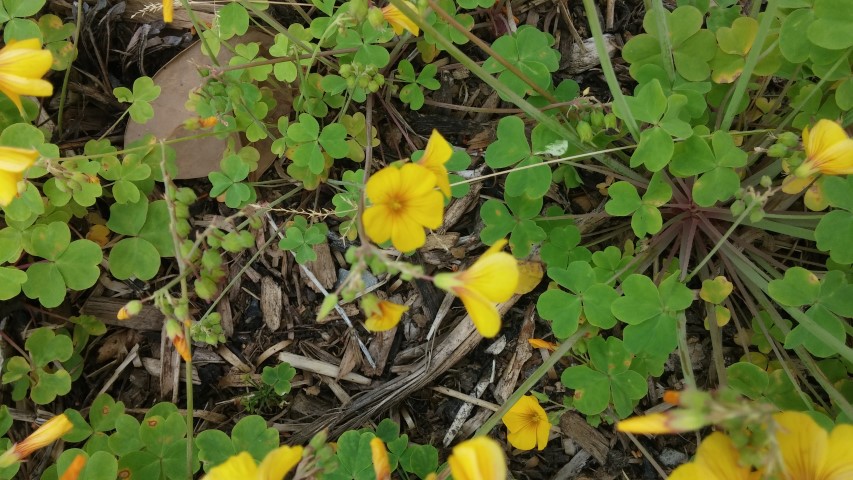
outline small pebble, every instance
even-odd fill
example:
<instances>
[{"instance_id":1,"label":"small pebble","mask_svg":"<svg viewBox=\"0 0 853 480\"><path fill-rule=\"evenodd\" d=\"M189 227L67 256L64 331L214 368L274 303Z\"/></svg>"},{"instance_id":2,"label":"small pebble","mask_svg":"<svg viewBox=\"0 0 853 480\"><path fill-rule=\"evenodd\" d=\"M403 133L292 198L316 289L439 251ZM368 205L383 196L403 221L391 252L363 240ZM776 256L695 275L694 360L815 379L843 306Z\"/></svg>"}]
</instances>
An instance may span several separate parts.
<instances>
[{"instance_id":1,"label":"small pebble","mask_svg":"<svg viewBox=\"0 0 853 480\"><path fill-rule=\"evenodd\" d=\"M680 451L669 448L665 448L660 455L660 460L665 466L670 467L674 467L682 464L686 462L688 458L686 454Z\"/></svg>"}]
</instances>

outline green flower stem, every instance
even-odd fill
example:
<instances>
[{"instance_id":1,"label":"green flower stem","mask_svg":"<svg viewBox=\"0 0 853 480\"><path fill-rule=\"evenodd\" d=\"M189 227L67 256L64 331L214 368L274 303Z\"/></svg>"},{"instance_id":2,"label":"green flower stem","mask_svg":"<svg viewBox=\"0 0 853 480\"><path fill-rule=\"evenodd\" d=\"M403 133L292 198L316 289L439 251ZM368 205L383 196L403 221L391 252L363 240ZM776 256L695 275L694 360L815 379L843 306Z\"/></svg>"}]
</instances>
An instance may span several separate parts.
<instances>
[{"instance_id":1,"label":"green flower stem","mask_svg":"<svg viewBox=\"0 0 853 480\"><path fill-rule=\"evenodd\" d=\"M578 341L592 331L591 328L587 323L579 328L576 332L560 344L556 350L519 386L501 407L489 417L483 425L476 431L475 436L488 435L501 419L517 401L531 389L560 359L564 357L575 344Z\"/></svg>"},{"instance_id":2,"label":"green flower stem","mask_svg":"<svg viewBox=\"0 0 853 480\"><path fill-rule=\"evenodd\" d=\"M742 98L746 91L755 67L759 60L762 47L770 31L771 24L775 18L778 5L778 0L768 0L757 34L753 42L749 53L746 58L744 67L737 81L720 126L719 130L729 130L731 126Z\"/></svg>"},{"instance_id":3,"label":"green flower stem","mask_svg":"<svg viewBox=\"0 0 853 480\"><path fill-rule=\"evenodd\" d=\"M627 128L636 141L639 141L640 135L640 131L637 123L623 95L609 56L605 47L605 43L599 20L593 0L583 0L584 5L590 29L594 39L596 48L604 75L610 91L613 96L613 101L624 115L624 120Z\"/></svg>"},{"instance_id":4,"label":"green flower stem","mask_svg":"<svg viewBox=\"0 0 853 480\"><path fill-rule=\"evenodd\" d=\"M212 76L216 76L229 71L245 69L261 66L272 65L285 62L290 62L317 57L326 57L349 53L355 53L359 48L355 48L337 49L319 52L315 55L309 54L292 55L264 60L260 60L237 65L229 65L218 68L211 72Z\"/></svg>"},{"instance_id":5,"label":"green flower stem","mask_svg":"<svg viewBox=\"0 0 853 480\"><path fill-rule=\"evenodd\" d=\"M677 318L677 331L678 356L681 364L683 377L687 388L693 390L697 389L695 377L689 352L689 348L687 340L687 327L686 329L687 320L684 311L679 311Z\"/></svg>"},{"instance_id":6,"label":"green flower stem","mask_svg":"<svg viewBox=\"0 0 853 480\"><path fill-rule=\"evenodd\" d=\"M66 157L53 158L47 157L43 157L47 160L54 161L83 160L108 157L130 153L151 148L151 144L146 144L138 146L101 154L83 155L77 155ZM169 145L191 140L198 139L230 133L235 133L237 129L214 132L205 132L200 134L168 140L158 141L161 145Z\"/></svg>"},{"instance_id":7,"label":"green flower stem","mask_svg":"<svg viewBox=\"0 0 853 480\"><path fill-rule=\"evenodd\" d=\"M495 51L487 44L468 30L463 27L457 20L438 5L435 0L428 0L428 4L435 14L440 17L469 40L480 48L485 53L490 56L533 89L540 95L552 103L559 102L554 96L537 84L525 74L514 64L505 59L504 57Z\"/></svg>"},{"instance_id":8,"label":"green flower stem","mask_svg":"<svg viewBox=\"0 0 853 480\"><path fill-rule=\"evenodd\" d=\"M417 12L413 10L402 0L390 0L391 4L398 8L402 13L412 20L426 33L430 34L442 48L485 83L500 93L512 103L519 107L530 117L543 124L556 133L560 133L572 147L582 152L589 152L588 148L580 141L576 134L550 116L545 114L508 88L457 47L423 19ZM608 156L599 155L596 159L612 170L636 181L645 183L646 181L642 176L625 165Z\"/></svg>"},{"instance_id":9,"label":"green flower stem","mask_svg":"<svg viewBox=\"0 0 853 480\"><path fill-rule=\"evenodd\" d=\"M61 90L58 114L56 130L60 136L63 131L62 127L63 125L64 109L67 98L67 93L73 62L73 60L66 69L63 79ZM82 26L81 18L83 17L83 2L78 2L77 6L76 17L77 22L73 37L74 48L77 49L78 47L79 34Z\"/></svg>"},{"instance_id":10,"label":"green flower stem","mask_svg":"<svg viewBox=\"0 0 853 480\"><path fill-rule=\"evenodd\" d=\"M175 187L169 175L166 164L165 146L161 143L161 156L160 163L165 191L165 199L169 216L169 227L175 251L175 256L179 271L181 299L187 302L189 297L187 284L188 260L181 255L181 237L176 229L178 222L175 205L172 200ZM184 318L178 318L182 325L187 347L190 352L189 359L185 362L186 376L185 383L186 397L187 451L187 478L192 478L193 474L192 469L193 450L194 414L192 377L191 336L189 319Z\"/></svg>"},{"instance_id":11,"label":"green flower stem","mask_svg":"<svg viewBox=\"0 0 853 480\"><path fill-rule=\"evenodd\" d=\"M302 50L312 55L313 55L314 50L307 45L300 39L294 36L280 23L269 15L264 11L257 8L252 3L245 0L238 0L241 5L250 10L259 18L278 32L284 35L292 43ZM334 68L334 64L323 57L320 57L320 62L329 67Z\"/></svg>"},{"instance_id":12,"label":"green flower stem","mask_svg":"<svg viewBox=\"0 0 853 480\"><path fill-rule=\"evenodd\" d=\"M737 227L741 224L755 207L758 202L751 202L735 220L728 229L716 243L712 249L708 253L697 265L689 275L683 279L685 283L692 279L716 253L733 233Z\"/></svg>"}]
</instances>

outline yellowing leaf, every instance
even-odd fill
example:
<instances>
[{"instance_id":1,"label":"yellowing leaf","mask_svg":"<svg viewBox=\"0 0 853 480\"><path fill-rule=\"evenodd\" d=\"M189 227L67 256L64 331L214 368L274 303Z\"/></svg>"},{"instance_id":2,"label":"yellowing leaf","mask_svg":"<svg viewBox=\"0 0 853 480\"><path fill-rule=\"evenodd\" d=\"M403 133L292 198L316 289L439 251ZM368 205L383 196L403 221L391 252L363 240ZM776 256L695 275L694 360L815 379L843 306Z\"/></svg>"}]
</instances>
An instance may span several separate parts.
<instances>
[{"instance_id":1,"label":"yellowing leaf","mask_svg":"<svg viewBox=\"0 0 853 480\"><path fill-rule=\"evenodd\" d=\"M699 294L700 298L708 302L719 305L733 290L733 284L727 280L724 276L718 276L712 280L708 279L704 280Z\"/></svg>"},{"instance_id":2,"label":"yellowing leaf","mask_svg":"<svg viewBox=\"0 0 853 480\"><path fill-rule=\"evenodd\" d=\"M542 279L544 274L542 263L534 261L518 261L519 279L515 292L517 294L524 294L528 293L538 286Z\"/></svg>"},{"instance_id":3,"label":"yellowing leaf","mask_svg":"<svg viewBox=\"0 0 853 480\"><path fill-rule=\"evenodd\" d=\"M106 246L109 240L110 234L110 230L106 226L102 225L93 225L90 229L85 238L96 243L102 247Z\"/></svg>"}]
</instances>

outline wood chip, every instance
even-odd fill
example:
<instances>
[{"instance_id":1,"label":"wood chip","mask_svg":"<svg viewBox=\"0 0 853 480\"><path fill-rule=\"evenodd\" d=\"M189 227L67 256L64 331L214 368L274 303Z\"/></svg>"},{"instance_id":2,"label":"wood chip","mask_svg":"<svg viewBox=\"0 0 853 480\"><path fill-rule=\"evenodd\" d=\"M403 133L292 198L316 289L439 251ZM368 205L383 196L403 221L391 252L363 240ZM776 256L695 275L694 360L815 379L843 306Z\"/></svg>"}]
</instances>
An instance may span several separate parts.
<instances>
[{"instance_id":1,"label":"wood chip","mask_svg":"<svg viewBox=\"0 0 853 480\"><path fill-rule=\"evenodd\" d=\"M128 303L129 299L122 299L92 296L88 298L81 309L82 314L94 316L99 320L108 325L118 326L145 331L159 331L163 328L164 318L161 312L155 307L148 305L144 305L140 313L127 320L118 320L116 316L121 308Z\"/></svg>"},{"instance_id":2,"label":"wood chip","mask_svg":"<svg viewBox=\"0 0 853 480\"><path fill-rule=\"evenodd\" d=\"M389 330L375 333L368 348L369 352L376 362L376 366L372 367L368 365L363 366L362 371L366 376L375 377L382 375L397 332L398 325Z\"/></svg>"},{"instance_id":3,"label":"wood chip","mask_svg":"<svg viewBox=\"0 0 853 480\"><path fill-rule=\"evenodd\" d=\"M278 356L280 361L289 363L290 365L299 370L303 370L323 375L334 378L338 378L340 370L338 366L287 352L281 352ZM362 385L369 385L372 380L356 373L351 372L340 377L340 379Z\"/></svg>"},{"instance_id":4,"label":"wood chip","mask_svg":"<svg viewBox=\"0 0 853 480\"><path fill-rule=\"evenodd\" d=\"M282 298L283 294L278 282L271 277L267 276L261 279L261 308L264 321L269 329L273 332L277 331L281 327Z\"/></svg>"},{"instance_id":5,"label":"wood chip","mask_svg":"<svg viewBox=\"0 0 853 480\"><path fill-rule=\"evenodd\" d=\"M610 447L610 443L606 437L596 429L589 425L585 418L574 412L565 412L560 419L560 428L563 434L575 441L581 448L591 454L599 464L604 465Z\"/></svg>"},{"instance_id":6,"label":"wood chip","mask_svg":"<svg viewBox=\"0 0 853 480\"><path fill-rule=\"evenodd\" d=\"M334 262L328 243L324 242L313 246L314 251L317 256L317 260L305 264L306 268L313 273L321 285L327 290L333 289L337 281L337 274ZM305 283L316 292L321 292L309 278L305 278Z\"/></svg>"}]
</instances>

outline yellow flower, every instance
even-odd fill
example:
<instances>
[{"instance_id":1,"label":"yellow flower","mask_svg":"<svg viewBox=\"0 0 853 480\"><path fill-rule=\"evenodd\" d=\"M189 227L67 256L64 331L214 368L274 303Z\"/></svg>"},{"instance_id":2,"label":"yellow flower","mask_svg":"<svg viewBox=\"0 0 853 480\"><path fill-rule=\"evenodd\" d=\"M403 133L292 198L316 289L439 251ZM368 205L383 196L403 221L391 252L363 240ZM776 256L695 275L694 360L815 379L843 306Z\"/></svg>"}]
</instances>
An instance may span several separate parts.
<instances>
[{"instance_id":1,"label":"yellow flower","mask_svg":"<svg viewBox=\"0 0 853 480\"><path fill-rule=\"evenodd\" d=\"M173 22L173 10L174 12L173 4L173 0L163 0L163 18L164 22L169 23Z\"/></svg>"},{"instance_id":2,"label":"yellow flower","mask_svg":"<svg viewBox=\"0 0 853 480\"><path fill-rule=\"evenodd\" d=\"M72 462L65 471L60 478L60 480L77 480L81 473L87 462L87 457L82 454L78 454L73 460Z\"/></svg>"},{"instance_id":3,"label":"yellow flower","mask_svg":"<svg viewBox=\"0 0 853 480\"><path fill-rule=\"evenodd\" d=\"M49 96L53 94L53 87L51 83L42 79L51 67L53 61L52 54L47 50L42 50L41 43L37 38L18 41L12 41L6 44L0 51L0 91L10 98L22 113L23 107L20 99L20 95Z\"/></svg>"},{"instance_id":4,"label":"yellow flower","mask_svg":"<svg viewBox=\"0 0 853 480\"><path fill-rule=\"evenodd\" d=\"M370 443L373 466L376 477L377 480L390 480L391 476L390 469L390 465L387 451L384 444L380 438L374 437Z\"/></svg>"},{"instance_id":5,"label":"yellow flower","mask_svg":"<svg viewBox=\"0 0 853 480\"><path fill-rule=\"evenodd\" d=\"M805 150L806 158L783 183L783 191L790 194L799 193L814 179L817 174L832 175L844 175L853 174L853 139L849 138L842 126L832 120L820 119L810 131L807 126L803 132L803 142Z\"/></svg>"},{"instance_id":6,"label":"yellow flower","mask_svg":"<svg viewBox=\"0 0 853 480\"><path fill-rule=\"evenodd\" d=\"M394 247L402 252L414 251L425 243L424 227L434 229L441 225L443 217L443 197L441 192L435 190L436 178L426 167L409 163L399 168L392 166L386 167L371 176L366 185L366 194L372 205L365 210L362 217L366 233L375 243L384 243L390 239Z\"/></svg>"},{"instance_id":7,"label":"yellow flower","mask_svg":"<svg viewBox=\"0 0 853 480\"><path fill-rule=\"evenodd\" d=\"M18 184L23 178L24 171L28 169L39 158L39 153L35 150L0 146L0 206L6 206L17 196L18 190ZM0 74L0 82L2 82L2 74Z\"/></svg>"},{"instance_id":8,"label":"yellow flower","mask_svg":"<svg viewBox=\"0 0 853 480\"><path fill-rule=\"evenodd\" d=\"M853 425L845 424L836 426L829 434L809 416L800 412L783 412L773 416L779 427L775 434L776 439L785 468L785 480L840 480L853 478Z\"/></svg>"},{"instance_id":9,"label":"yellow flower","mask_svg":"<svg viewBox=\"0 0 853 480\"><path fill-rule=\"evenodd\" d=\"M454 480L505 480L507 476L506 461L503 450L497 442L488 437L477 437L463 442L454 447L448 459L448 463Z\"/></svg>"},{"instance_id":10,"label":"yellow flower","mask_svg":"<svg viewBox=\"0 0 853 480\"><path fill-rule=\"evenodd\" d=\"M211 469L204 478L204 480L282 480L288 472L294 468L301 460L303 451L301 446L282 446L267 454L259 466L249 453L245 451L231 457L221 464Z\"/></svg>"},{"instance_id":11,"label":"yellow flower","mask_svg":"<svg viewBox=\"0 0 853 480\"><path fill-rule=\"evenodd\" d=\"M409 309L407 306L397 304L389 301L379 300L376 296L368 294L362 300L361 305L367 316L365 326L368 331L375 332L380 332L390 330L400 322L402 314Z\"/></svg>"},{"instance_id":12,"label":"yellow flower","mask_svg":"<svg viewBox=\"0 0 853 480\"><path fill-rule=\"evenodd\" d=\"M412 35L417 36L419 33L419 27L410 18L405 15L396 7L390 4L381 9L384 19L389 22L395 34L400 35L402 34L404 30L409 31ZM412 2L404 1L407 7L408 7L417 13L417 8Z\"/></svg>"},{"instance_id":13,"label":"yellow flower","mask_svg":"<svg viewBox=\"0 0 853 480\"><path fill-rule=\"evenodd\" d=\"M438 187L445 197L449 198L451 194L448 172L445 165L452 155L452 147L437 130L433 130L423 155L417 163L429 169L436 177L436 182Z\"/></svg>"},{"instance_id":14,"label":"yellow flower","mask_svg":"<svg viewBox=\"0 0 853 480\"><path fill-rule=\"evenodd\" d=\"M40 449L57 440L70 431L73 427L72 423L64 413L53 417L42 425L35 431L21 442L15 444L0 456L0 468L5 468L28 457L34 451Z\"/></svg>"},{"instance_id":15,"label":"yellow flower","mask_svg":"<svg viewBox=\"0 0 853 480\"><path fill-rule=\"evenodd\" d=\"M629 418L621 421L617 423L617 430L622 432L648 434L664 434L685 432L695 430L707 425L707 421L704 415L700 412L688 409L679 409L661 413L657 413Z\"/></svg>"},{"instance_id":16,"label":"yellow flower","mask_svg":"<svg viewBox=\"0 0 853 480\"><path fill-rule=\"evenodd\" d=\"M739 465L740 456L737 449L729 437L722 433L716 431L704 439L697 450L694 461L680 466L670 475L669 480L747 480L760 478L759 472L752 472L750 468Z\"/></svg>"},{"instance_id":17,"label":"yellow flower","mask_svg":"<svg viewBox=\"0 0 853 480\"><path fill-rule=\"evenodd\" d=\"M531 395L526 395L519 399L501 419L509 432L507 438L513 447L523 450L530 450L536 447L541 451L546 447L551 425L544 410L537 399Z\"/></svg>"},{"instance_id":18,"label":"yellow flower","mask_svg":"<svg viewBox=\"0 0 853 480\"><path fill-rule=\"evenodd\" d=\"M462 301L479 333L486 338L492 338L499 332L501 324L500 316L495 304L506 301L513 295L519 280L518 264L513 256L500 250L506 245L506 240L499 240L467 270L453 273L442 273L435 276L434 281L435 285L458 296Z\"/></svg>"}]
</instances>

